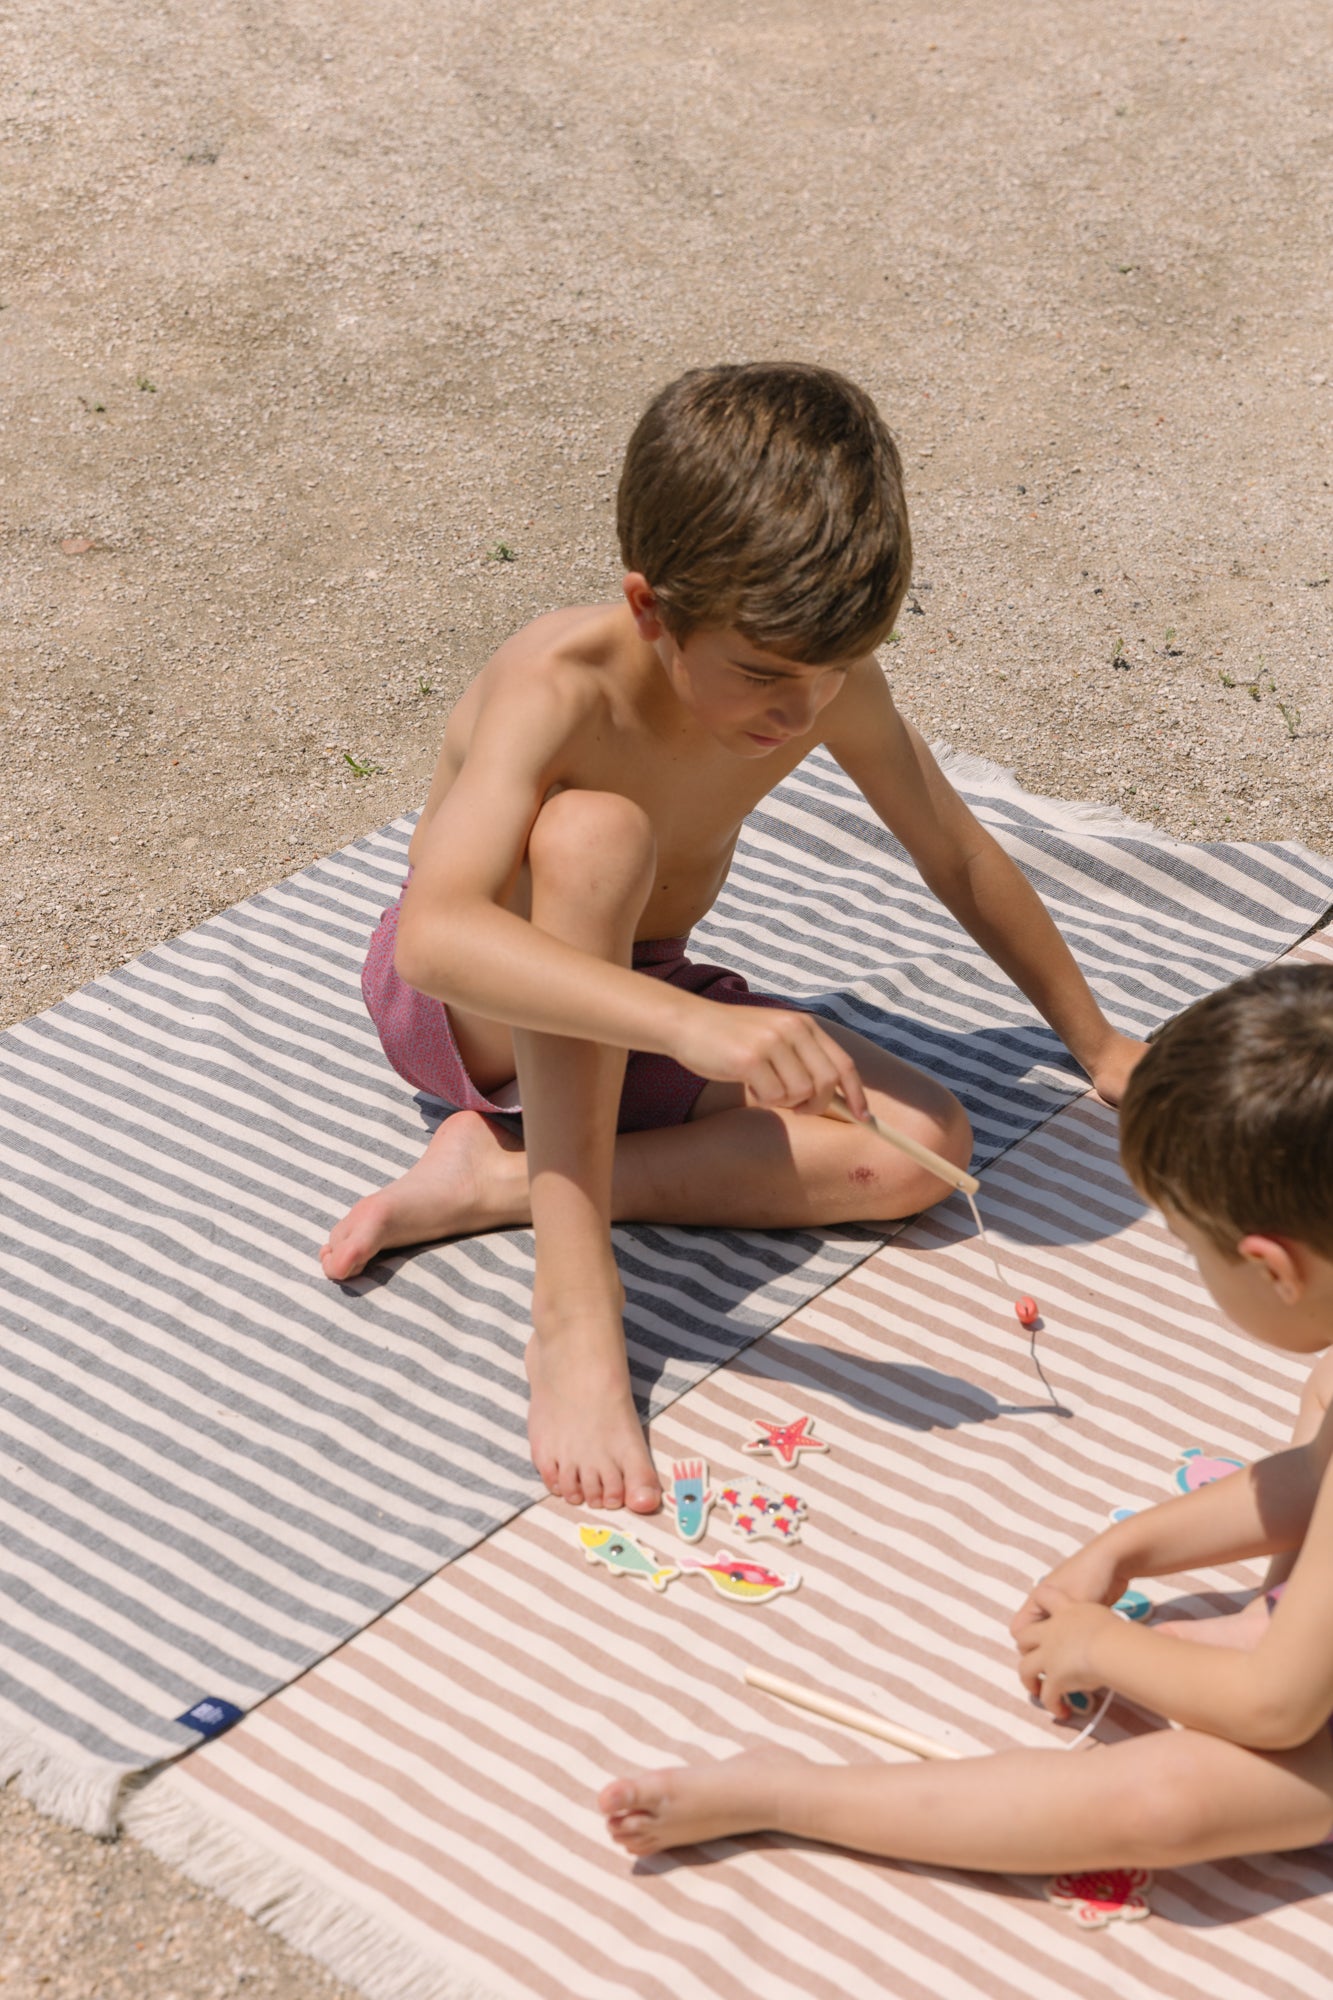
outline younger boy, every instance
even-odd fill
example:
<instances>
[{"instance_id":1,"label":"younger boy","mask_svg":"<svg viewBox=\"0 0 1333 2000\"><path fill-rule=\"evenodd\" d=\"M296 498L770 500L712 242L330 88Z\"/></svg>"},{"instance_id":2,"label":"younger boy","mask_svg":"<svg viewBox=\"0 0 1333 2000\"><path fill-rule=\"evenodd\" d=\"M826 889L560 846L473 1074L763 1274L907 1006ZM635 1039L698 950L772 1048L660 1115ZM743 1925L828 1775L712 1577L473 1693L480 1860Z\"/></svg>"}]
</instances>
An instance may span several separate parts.
<instances>
[{"instance_id":1,"label":"younger boy","mask_svg":"<svg viewBox=\"0 0 1333 2000\"><path fill-rule=\"evenodd\" d=\"M534 1461L550 1489L572 1503L653 1511L661 1489L633 1404L622 1329L623 1292L609 1241L611 1220L793 1228L910 1214L940 1197L941 1184L859 1127L820 1116L839 1093L859 1117L869 1108L959 1165L972 1140L962 1107L942 1085L870 1042L685 956L690 931L719 895L743 819L813 748L824 743L916 862L926 882L1043 1013L1110 1102L1116 1101L1139 1048L1111 1029L1034 890L944 779L921 738L897 713L873 649L890 634L910 577L910 542L897 449L868 396L838 375L810 365L772 363L694 370L658 394L632 435L617 496L625 601L544 615L501 647L456 705L411 848L409 884L373 940L362 985L390 1061L411 1082L457 1108L404 1179L360 1202L333 1230L321 1258L331 1279L348 1279L387 1246L532 1222L536 1240L529 1430ZM485 1114L522 1107L522 1147Z\"/></svg>"},{"instance_id":2,"label":"younger boy","mask_svg":"<svg viewBox=\"0 0 1333 2000\"><path fill-rule=\"evenodd\" d=\"M829 1767L786 1754L752 1755L608 1784L599 1799L614 1837L635 1855L764 1828L903 1860L966 1869L1047 1873L1117 1867L1166 1867L1327 1842L1333 1829L1333 1415L1333 1356L1316 1363L1291 1446L1235 1475L1117 1522L1060 1565L1032 1593L1013 1622L1022 1683L1054 1715L1068 1715L1067 1694L1106 1686L1177 1724L1072 1757L1025 1749L928 1765ZM1122 1155L1127 1172L1193 1254L1209 1292L1238 1327L1264 1345L1303 1355L1333 1344L1333 967L1280 965L1198 1002L1166 1029L1131 1077L1121 1110ZM1264 1555L1274 1558L1264 1590L1237 1616L1132 1626L1109 1609L1136 1577L1169 1575Z\"/></svg>"}]
</instances>

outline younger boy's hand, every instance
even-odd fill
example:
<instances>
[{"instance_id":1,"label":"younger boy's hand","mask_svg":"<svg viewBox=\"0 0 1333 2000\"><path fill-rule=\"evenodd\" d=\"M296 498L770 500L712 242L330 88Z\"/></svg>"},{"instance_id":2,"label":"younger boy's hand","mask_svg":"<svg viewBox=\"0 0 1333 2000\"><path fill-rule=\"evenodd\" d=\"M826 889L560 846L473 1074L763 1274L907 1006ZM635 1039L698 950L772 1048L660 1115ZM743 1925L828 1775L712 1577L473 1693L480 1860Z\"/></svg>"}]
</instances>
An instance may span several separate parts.
<instances>
[{"instance_id":1,"label":"younger boy's hand","mask_svg":"<svg viewBox=\"0 0 1333 2000\"><path fill-rule=\"evenodd\" d=\"M1089 1066L1089 1074L1098 1095L1111 1107L1118 1106L1124 1094L1130 1075L1147 1050L1147 1044L1123 1035L1115 1034L1095 1062Z\"/></svg>"},{"instance_id":2,"label":"younger boy's hand","mask_svg":"<svg viewBox=\"0 0 1333 2000\"><path fill-rule=\"evenodd\" d=\"M1127 1590L1133 1579L1133 1572L1115 1555L1105 1536L1099 1536L1055 1568L1033 1588L1011 1622L1010 1633L1017 1641L1028 1627L1046 1617L1045 1595L1053 1590L1064 1600L1107 1606L1113 1605Z\"/></svg>"},{"instance_id":3,"label":"younger boy's hand","mask_svg":"<svg viewBox=\"0 0 1333 2000\"><path fill-rule=\"evenodd\" d=\"M749 1102L758 1106L824 1113L835 1094L841 1094L856 1117L865 1117L868 1107L854 1059L809 1014L794 1010L737 1006L705 1001L699 1009L692 1008L673 1054L696 1075L744 1084Z\"/></svg>"},{"instance_id":4,"label":"younger boy's hand","mask_svg":"<svg viewBox=\"0 0 1333 2000\"><path fill-rule=\"evenodd\" d=\"M1065 1720L1070 1712L1065 1696L1074 1691L1090 1692L1103 1684L1105 1678L1097 1662L1098 1642L1114 1621L1114 1614L1104 1605L1076 1601L1047 1581L1034 1594L1041 1616L1024 1628L1018 1638L1020 1657L1019 1673L1026 1690L1051 1714Z\"/></svg>"}]
</instances>

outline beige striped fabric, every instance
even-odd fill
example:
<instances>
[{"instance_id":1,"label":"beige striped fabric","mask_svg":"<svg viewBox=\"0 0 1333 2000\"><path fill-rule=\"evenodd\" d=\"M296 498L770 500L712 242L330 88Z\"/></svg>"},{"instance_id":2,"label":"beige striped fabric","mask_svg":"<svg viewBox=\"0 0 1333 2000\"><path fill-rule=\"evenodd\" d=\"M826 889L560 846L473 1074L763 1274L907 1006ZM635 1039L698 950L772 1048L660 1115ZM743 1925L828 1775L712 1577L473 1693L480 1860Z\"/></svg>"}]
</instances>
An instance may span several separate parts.
<instances>
[{"instance_id":1,"label":"beige striped fabric","mask_svg":"<svg viewBox=\"0 0 1333 2000\"><path fill-rule=\"evenodd\" d=\"M652 1429L659 1461L702 1455L714 1472L766 1476L770 1461L739 1456L753 1418L811 1414L831 1450L775 1477L806 1495L810 1515L800 1544L749 1552L804 1574L800 1590L763 1607L736 1607L690 1576L659 1592L583 1560L572 1511L547 1501L510 1523L232 1731L150 1784L126 1816L140 1838L264 1916L378 2000L494 1995L530 2000L832 2000L889 1994L908 2000L1137 2000L1164 1996L1303 2000L1326 1985L1333 1942L1333 1859L1320 1850L1159 1875L1149 1921L1088 1934L1045 1901L1041 1883L899 1867L764 1837L632 1864L607 1842L592 1800L608 1775L772 1742L828 1761L897 1755L785 1708L741 1684L745 1665L759 1664L965 1748L1064 1741L1023 1699L1004 1627L1032 1578L1104 1523L1110 1510L1165 1498L1186 1449L1252 1458L1286 1439L1305 1367L1222 1328L1186 1256L1120 1177L1113 1114L1085 1099L1021 1144L985 1176L982 1206L1014 1283L1041 1303L1041 1357L1069 1417L1052 1413L961 1204L937 1211L671 1408ZM1254 1584L1254 1570L1147 1584L1156 1603ZM1099 1730L1108 1741L1152 1725L1117 1705ZM664 1559L685 1553L668 1521L644 1532ZM729 1541L718 1511L702 1549Z\"/></svg>"}]
</instances>

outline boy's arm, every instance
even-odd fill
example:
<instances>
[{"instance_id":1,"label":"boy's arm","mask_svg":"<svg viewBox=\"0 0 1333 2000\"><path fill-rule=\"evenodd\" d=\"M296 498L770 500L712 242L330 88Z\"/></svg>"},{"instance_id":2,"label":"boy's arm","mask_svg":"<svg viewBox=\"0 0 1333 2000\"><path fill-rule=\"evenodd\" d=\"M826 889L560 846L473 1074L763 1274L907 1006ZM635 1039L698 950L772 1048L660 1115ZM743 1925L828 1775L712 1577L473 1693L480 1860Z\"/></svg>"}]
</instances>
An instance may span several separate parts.
<instances>
[{"instance_id":1,"label":"boy's arm","mask_svg":"<svg viewBox=\"0 0 1333 2000\"><path fill-rule=\"evenodd\" d=\"M612 965L597 965L584 953L545 933L505 907L524 865L530 832L546 797L559 780L563 754L586 719L586 698L551 674L544 682L494 691L477 717L464 765L425 831L401 906L396 953L397 971L411 986L477 1014L518 1026L631 1046L659 1048L668 1032L673 992Z\"/></svg>"},{"instance_id":2,"label":"boy's arm","mask_svg":"<svg viewBox=\"0 0 1333 2000\"><path fill-rule=\"evenodd\" d=\"M1333 1710L1333 1514L1333 1480L1324 1479L1299 1557L1262 1639L1252 1651L1222 1646L1201 1647L1164 1633L1126 1624L1101 1607L1063 1601L1058 1591L1048 1597L1048 1616L1019 1635L1023 1681L1052 1712L1061 1713L1068 1691L1104 1685L1180 1723L1261 1750L1277 1752L1301 1746L1325 1726Z\"/></svg>"},{"instance_id":3,"label":"boy's arm","mask_svg":"<svg viewBox=\"0 0 1333 2000\"><path fill-rule=\"evenodd\" d=\"M1110 1026L1044 904L1013 861L977 821L942 772L919 733L898 713L883 675L872 661L853 670L841 695L826 713L825 744L886 826L910 853L927 885L1045 1017L1109 1103L1117 1102L1141 1049Z\"/></svg>"},{"instance_id":4,"label":"boy's arm","mask_svg":"<svg viewBox=\"0 0 1333 2000\"><path fill-rule=\"evenodd\" d=\"M1324 1466L1324 1433L1310 1443L1282 1451L1192 1493L1158 1504L1112 1525L1049 1573L1024 1602L1009 1628L1015 1637L1046 1614L1041 1599L1051 1588L1075 1602L1111 1604L1135 1578L1164 1575L1266 1555L1300 1546L1309 1526Z\"/></svg>"},{"instance_id":5,"label":"boy's arm","mask_svg":"<svg viewBox=\"0 0 1333 2000\"><path fill-rule=\"evenodd\" d=\"M587 694L552 675L543 683L528 681L509 696L498 687L476 719L465 763L424 833L400 915L395 965L407 984L463 1009L519 1028L671 1055L699 1075L743 1082L758 1103L822 1109L837 1090L859 1116L866 1113L864 1090L852 1059L808 1014L721 1005L592 956L541 930L506 907L521 871L535 818L558 780L568 746L589 715Z\"/></svg>"},{"instance_id":6,"label":"boy's arm","mask_svg":"<svg viewBox=\"0 0 1333 2000\"><path fill-rule=\"evenodd\" d=\"M1014 1623L1024 1683L1058 1714L1069 1691L1104 1685L1183 1724L1267 1751L1294 1748L1310 1739L1333 1711L1333 1595L1327 1584L1333 1565L1333 1482L1326 1474L1333 1448L1332 1414L1311 1442L1260 1461L1253 1467L1118 1525L1081 1553L1086 1559L1101 1544L1115 1551L1114 1568L1126 1575L1160 1574L1297 1547L1302 1551L1266 1633L1254 1651L1197 1645L1113 1618L1101 1602L1077 1601L1067 1593L1078 1583L1076 1555L1036 1589Z\"/></svg>"}]
</instances>

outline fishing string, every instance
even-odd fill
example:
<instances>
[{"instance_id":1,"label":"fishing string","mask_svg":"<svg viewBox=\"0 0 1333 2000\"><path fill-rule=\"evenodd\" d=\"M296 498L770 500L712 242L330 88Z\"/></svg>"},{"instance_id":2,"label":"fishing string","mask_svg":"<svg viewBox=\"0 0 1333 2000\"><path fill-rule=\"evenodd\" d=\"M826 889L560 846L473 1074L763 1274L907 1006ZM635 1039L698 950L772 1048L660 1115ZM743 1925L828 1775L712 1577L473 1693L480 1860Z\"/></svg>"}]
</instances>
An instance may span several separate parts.
<instances>
[{"instance_id":1,"label":"fishing string","mask_svg":"<svg viewBox=\"0 0 1333 2000\"><path fill-rule=\"evenodd\" d=\"M1030 1360L1051 1406L1058 1413L1069 1414L1058 1397L1045 1371L1037 1350L1037 1316L1024 1322L1020 1313L1020 1324L1025 1322L1029 1335L1029 1354ZM963 1192L970 1208L980 1242L993 1267L999 1289L1003 1292L1012 1292L1012 1287L1003 1272L996 1252L988 1236L975 1199L971 1192L964 1188Z\"/></svg>"},{"instance_id":2,"label":"fishing string","mask_svg":"<svg viewBox=\"0 0 1333 2000\"><path fill-rule=\"evenodd\" d=\"M983 1224L975 1198L968 1189L962 1189L970 1207L980 1242L994 1269L998 1286L1002 1292L1011 1292L1013 1288L1007 1280ZM1030 1360L1052 1408L1063 1414L1069 1414L1061 1403L1045 1371L1037 1351L1037 1316L1028 1323ZM1096 1710L1077 1735L1060 1746L1065 1750L1077 1749L1089 1740L1105 1716L1114 1698L1115 1690L1107 1688ZM1123 1618L1127 1614L1116 1612Z\"/></svg>"},{"instance_id":3,"label":"fishing string","mask_svg":"<svg viewBox=\"0 0 1333 2000\"><path fill-rule=\"evenodd\" d=\"M1060 1746L1065 1751L1073 1750L1081 1746L1092 1734L1104 1717L1114 1697L1114 1689L1107 1689L1096 1712L1077 1735Z\"/></svg>"},{"instance_id":4,"label":"fishing string","mask_svg":"<svg viewBox=\"0 0 1333 2000\"><path fill-rule=\"evenodd\" d=\"M1078 1748L1088 1740L1102 1720L1115 1697L1115 1690L1109 1687L1105 1692L1101 1702L1095 1713L1075 1737L1064 1743L1061 1748L1065 1750L1072 1750ZM1126 1622L1130 1622L1129 1614L1115 1606L1111 1606L1116 1615Z\"/></svg>"},{"instance_id":5,"label":"fishing string","mask_svg":"<svg viewBox=\"0 0 1333 2000\"><path fill-rule=\"evenodd\" d=\"M1029 1351L1030 1359L1053 1410L1060 1414L1071 1414L1059 1399L1045 1371L1041 1360L1037 1352L1037 1326L1035 1320L1029 1328Z\"/></svg>"}]
</instances>

